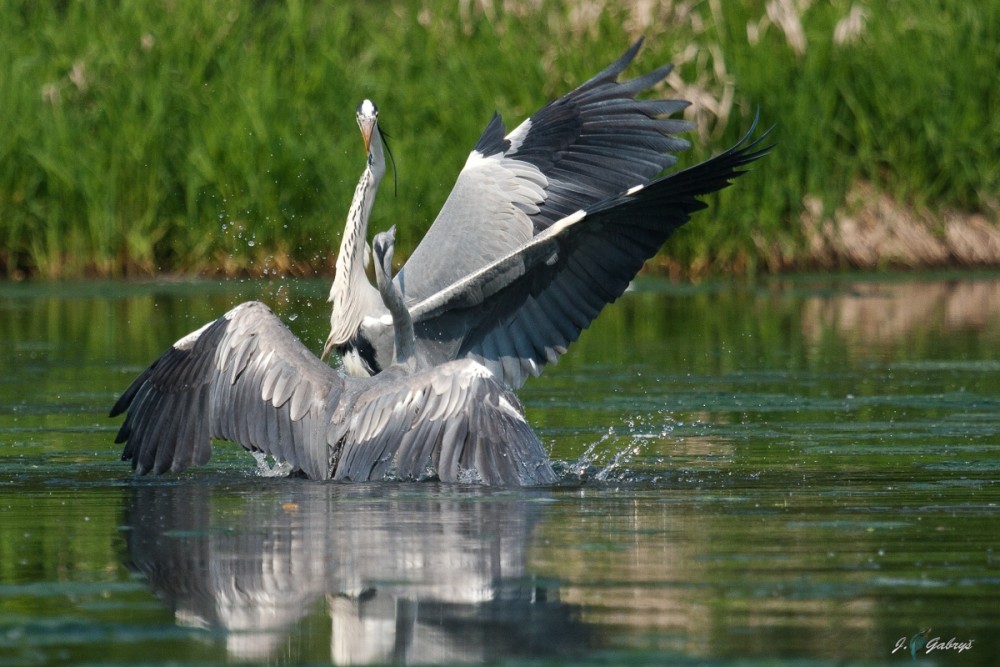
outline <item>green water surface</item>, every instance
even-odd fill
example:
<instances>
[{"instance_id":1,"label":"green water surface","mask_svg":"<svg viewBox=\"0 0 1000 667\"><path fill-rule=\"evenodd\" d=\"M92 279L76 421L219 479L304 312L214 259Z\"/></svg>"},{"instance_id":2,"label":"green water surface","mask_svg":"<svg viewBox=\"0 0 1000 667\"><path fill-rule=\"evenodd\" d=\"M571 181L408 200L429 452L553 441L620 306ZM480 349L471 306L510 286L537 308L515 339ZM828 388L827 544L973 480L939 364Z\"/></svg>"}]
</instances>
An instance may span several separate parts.
<instances>
[{"instance_id":1,"label":"green water surface","mask_svg":"<svg viewBox=\"0 0 1000 667\"><path fill-rule=\"evenodd\" d=\"M917 653L924 664L998 664L1000 615L1000 275L965 275L928 278L797 277L749 286L723 282L694 286L644 280L602 316L561 362L519 392L564 481L556 487L529 491L421 484L333 484L260 476L254 459L233 445L219 444L209 465L170 477L133 479L113 440L119 422L105 417L119 392L172 342L247 297L268 301L313 350L321 347L327 328L326 284L310 282L0 284L0 663L5 665L104 664L334 663L827 664L911 663L910 649L892 650L919 632L972 646Z\"/></svg>"}]
</instances>

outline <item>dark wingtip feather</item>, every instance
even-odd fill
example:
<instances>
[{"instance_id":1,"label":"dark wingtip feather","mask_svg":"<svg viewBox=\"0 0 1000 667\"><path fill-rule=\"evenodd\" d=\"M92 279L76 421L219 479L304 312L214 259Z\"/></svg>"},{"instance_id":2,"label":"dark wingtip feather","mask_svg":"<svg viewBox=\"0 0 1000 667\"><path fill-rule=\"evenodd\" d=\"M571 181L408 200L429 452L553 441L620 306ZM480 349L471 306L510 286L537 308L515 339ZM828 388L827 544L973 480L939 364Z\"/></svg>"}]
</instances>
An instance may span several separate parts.
<instances>
[{"instance_id":1,"label":"dark wingtip feather","mask_svg":"<svg viewBox=\"0 0 1000 667\"><path fill-rule=\"evenodd\" d=\"M109 413L109 418L113 418L119 416L127 410L135 399L136 394L149 377L157 364L158 360L143 371L125 390L112 407ZM122 430L125 430L123 425Z\"/></svg>"},{"instance_id":2,"label":"dark wingtip feather","mask_svg":"<svg viewBox=\"0 0 1000 667\"><path fill-rule=\"evenodd\" d=\"M485 156L494 155L498 153L505 152L510 148L510 142L505 138L506 132L506 128L501 116L495 110L490 122L475 145L474 150Z\"/></svg>"},{"instance_id":3,"label":"dark wingtip feather","mask_svg":"<svg viewBox=\"0 0 1000 667\"><path fill-rule=\"evenodd\" d=\"M190 427L186 419L188 409L181 396L204 385L210 380L215 347L226 328L228 320L224 317L208 325L193 338L189 336L184 346L173 345L145 369L125 390L110 410L109 417L113 418L125 413L125 418L116 435L115 444L125 444L120 459L129 462L139 476L151 471L158 474L171 464L170 458L177 447L176 434Z\"/></svg>"},{"instance_id":4,"label":"dark wingtip feather","mask_svg":"<svg viewBox=\"0 0 1000 667\"><path fill-rule=\"evenodd\" d=\"M637 41L632 44L625 53L603 70L577 88L577 90L585 89L590 86L596 83L611 80L615 80L620 73L632 62L644 43L644 37L640 37Z\"/></svg>"},{"instance_id":5,"label":"dark wingtip feather","mask_svg":"<svg viewBox=\"0 0 1000 667\"><path fill-rule=\"evenodd\" d=\"M769 137L775 129L776 125L772 125L765 130L755 139L749 143L750 137L755 133L760 120L760 110L757 109L751 124L747 131L726 153L742 152L743 164L748 164L767 154L777 145L776 141L761 147L762 142Z\"/></svg>"}]
</instances>

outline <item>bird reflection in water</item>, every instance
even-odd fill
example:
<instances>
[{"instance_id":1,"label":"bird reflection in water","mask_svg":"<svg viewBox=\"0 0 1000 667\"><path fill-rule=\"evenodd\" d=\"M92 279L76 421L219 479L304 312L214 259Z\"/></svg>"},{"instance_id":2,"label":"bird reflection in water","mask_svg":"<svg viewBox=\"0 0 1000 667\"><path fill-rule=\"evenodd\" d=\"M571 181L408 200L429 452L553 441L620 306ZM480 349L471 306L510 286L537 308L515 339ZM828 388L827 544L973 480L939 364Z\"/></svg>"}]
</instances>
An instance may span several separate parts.
<instances>
[{"instance_id":1,"label":"bird reflection in water","mask_svg":"<svg viewBox=\"0 0 1000 667\"><path fill-rule=\"evenodd\" d=\"M261 492L259 479L245 494L203 483L137 484L126 491L124 514L128 567L144 576L155 593L170 607L179 626L203 628L223 637L229 659L278 661L319 658L329 645L329 658L336 664L456 662L475 663L504 657L559 655L576 652L589 645L589 634L574 606L560 602L558 588L532 579L525 556L539 511L537 495L503 495L480 489L446 493L430 484L432 496L407 486L286 484ZM321 614L329 615L330 636L316 630Z\"/></svg>"}]
</instances>

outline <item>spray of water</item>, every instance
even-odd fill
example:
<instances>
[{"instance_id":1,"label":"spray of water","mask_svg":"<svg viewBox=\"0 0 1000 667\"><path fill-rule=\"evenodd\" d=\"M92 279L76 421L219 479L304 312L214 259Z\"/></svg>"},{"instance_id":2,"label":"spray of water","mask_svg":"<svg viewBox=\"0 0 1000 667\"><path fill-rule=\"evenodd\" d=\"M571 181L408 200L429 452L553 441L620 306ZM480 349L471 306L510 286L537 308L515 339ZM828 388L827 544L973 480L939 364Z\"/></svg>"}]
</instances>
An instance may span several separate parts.
<instances>
[{"instance_id":1,"label":"spray of water","mask_svg":"<svg viewBox=\"0 0 1000 667\"><path fill-rule=\"evenodd\" d=\"M624 416L620 425L613 425L597 440L589 445L577 460L563 464L562 476L565 481L628 482L640 481L649 476L645 454L650 446L668 437L676 426L675 420L663 411L655 411L650 413ZM658 459L653 463L662 464L662 459Z\"/></svg>"},{"instance_id":2,"label":"spray of water","mask_svg":"<svg viewBox=\"0 0 1000 667\"><path fill-rule=\"evenodd\" d=\"M289 476L292 470L292 466L286 462L281 461L277 461L272 457L261 452L251 452L257 462L257 466L256 475L263 477L285 477Z\"/></svg>"}]
</instances>

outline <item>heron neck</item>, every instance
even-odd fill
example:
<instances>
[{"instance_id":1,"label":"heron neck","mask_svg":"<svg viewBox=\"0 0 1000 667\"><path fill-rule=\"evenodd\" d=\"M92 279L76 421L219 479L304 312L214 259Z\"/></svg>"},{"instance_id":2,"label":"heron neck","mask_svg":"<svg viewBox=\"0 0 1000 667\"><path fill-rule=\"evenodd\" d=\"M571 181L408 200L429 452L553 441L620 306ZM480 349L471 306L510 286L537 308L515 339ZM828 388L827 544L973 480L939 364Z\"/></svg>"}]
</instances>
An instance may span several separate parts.
<instances>
[{"instance_id":1,"label":"heron neck","mask_svg":"<svg viewBox=\"0 0 1000 667\"><path fill-rule=\"evenodd\" d=\"M348 214L346 226L336 264L336 272L329 298L333 305L330 342L337 345L345 343L354 335L371 306L379 301L378 294L369 282L366 273L366 244L368 223L376 193L385 169L381 140L375 131L371 144L368 162L356 188Z\"/></svg>"},{"instance_id":2,"label":"heron neck","mask_svg":"<svg viewBox=\"0 0 1000 667\"><path fill-rule=\"evenodd\" d=\"M382 271L376 261L376 269L380 294L383 303L389 312L392 318L394 334L394 364L408 367L414 371L415 347L415 335L412 319L400 292L393 283L391 277Z\"/></svg>"}]
</instances>

